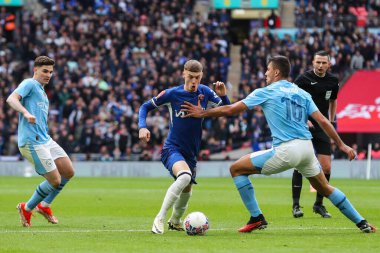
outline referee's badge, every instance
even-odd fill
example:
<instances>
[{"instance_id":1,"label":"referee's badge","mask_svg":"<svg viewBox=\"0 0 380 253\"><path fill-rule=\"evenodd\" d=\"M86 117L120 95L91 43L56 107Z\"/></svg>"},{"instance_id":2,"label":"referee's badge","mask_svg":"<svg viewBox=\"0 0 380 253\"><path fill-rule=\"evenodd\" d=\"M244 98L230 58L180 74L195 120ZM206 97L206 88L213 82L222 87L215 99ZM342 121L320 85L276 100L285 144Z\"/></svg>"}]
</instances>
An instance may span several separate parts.
<instances>
[{"instance_id":1,"label":"referee's badge","mask_svg":"<svg viewBox=\"0 0 380 253\"><path fill-rule=\"evenodd\" d=\"M326 91L325 99L328 100L330 99L332 92L333 91Z\"/></svg>"}]
</instances>

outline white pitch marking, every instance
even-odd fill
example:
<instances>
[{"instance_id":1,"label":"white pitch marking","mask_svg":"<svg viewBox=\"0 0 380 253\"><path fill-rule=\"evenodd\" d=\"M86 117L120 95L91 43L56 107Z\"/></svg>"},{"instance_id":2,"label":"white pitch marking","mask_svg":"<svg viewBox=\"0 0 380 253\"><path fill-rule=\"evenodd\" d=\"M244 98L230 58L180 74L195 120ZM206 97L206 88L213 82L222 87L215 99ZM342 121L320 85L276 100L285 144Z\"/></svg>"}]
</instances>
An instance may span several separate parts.
<instances>
[{"instance_id":1,"label":"white pitch marking","mask_svg":"<svg viewBox=\"0 0 380 253\"><path fill-rule=\"evenodd\" d=\"M132 230L114 229L116 230L109 229L105 229L101 230L97 229L91 230L88 229L84 230L79 229L67 230L44 230L32 229L28 228L25 230L8 230L0 231L0 234L15 233L37 233L35 232L42 233L131 233L152 232L149 230L142 230L136 229L137 230ZM344 227L340 228L324 227L293 228L281 227L275 228L271 227L266 229L266 230L271 231L294 230L312 230L316 231L325 230L334 230L338 231L339 230L353 230L356 228L350 228ZM237 231L237 228L221 228L219 229L210 229L210 231L223 231L230 230Z\"/></svg>"}]
</instances>

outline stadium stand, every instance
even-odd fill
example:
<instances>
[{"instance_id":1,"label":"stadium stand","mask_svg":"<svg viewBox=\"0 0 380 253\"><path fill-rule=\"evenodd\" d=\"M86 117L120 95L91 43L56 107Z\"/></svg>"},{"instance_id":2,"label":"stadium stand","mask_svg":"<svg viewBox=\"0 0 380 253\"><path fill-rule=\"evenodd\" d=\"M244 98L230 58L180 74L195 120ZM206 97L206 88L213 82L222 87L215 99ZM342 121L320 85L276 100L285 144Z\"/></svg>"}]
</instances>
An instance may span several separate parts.
<instances>
[{"instance_id":1,"label":"stadium stand","mask_svg":"<svg viewBox=\"0 0 380 253\"><path fill-rule=\"evenodd\" d=\"M6 30L4 25L0 26L0 94L3 99L13 91L21 80L31 76L33 59L38 55L46 54L56 60L54 78L47 87L47 93L51 102L49 116L50 133L75 160L157 160L164 137L168 129L168 114L164 111L158 111L147 120L152 132L152 142L146 147L138 142L137 113L142 101L157 94L163 89L173 86L181 82L181 69L184 62L191 58L199 59L205 67L203 83L210 84L217 80L227 82L229 69L232 63L230 56L230 15L228 11L211 9L205 14L197 11L195 0L178 1L158 0L127 1L105 0L66 1L40 0L41 14L37 15L29 9L21 10L21 19L11 31ZM264 79L266 56L281 53L289 57L293 66L291 75L293 79L308 68L314 52L324 49L332 53L332 71L343 79L351 74L354 69L373 69L379 67L380 49L379 36L369 32L368 25L378 25L378 19L371 18L378 15L380 7L378 1L310 1L295 1L295 26L298 30L295 36L285 35L282 39L270 30L261 33L253 27L248 37L243 40L240 51L241 77L232 100L241 99L254 89L265 86ZM235 118L205 119L200 160L208 160L211 154L241 148L265 149L270 146L270 132L260 108ZM17 115L0 99L0 155L17 156ZM12 13L1 7L0 16L1 23L5 24ZM359 21L359 15L366 16L364 29Z\"/></svg>"}]
</instances>

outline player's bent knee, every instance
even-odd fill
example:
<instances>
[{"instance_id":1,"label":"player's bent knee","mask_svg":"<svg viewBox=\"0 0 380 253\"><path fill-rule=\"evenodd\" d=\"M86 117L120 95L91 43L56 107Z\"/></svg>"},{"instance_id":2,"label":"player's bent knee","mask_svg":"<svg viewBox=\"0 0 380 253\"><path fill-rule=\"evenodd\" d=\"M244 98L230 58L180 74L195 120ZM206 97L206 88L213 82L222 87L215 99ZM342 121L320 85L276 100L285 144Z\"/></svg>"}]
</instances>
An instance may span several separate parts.
<instances>
[{"instance_id":1,"label":"player's bent knee","mask_svg":"<svg viewBox=\"0 0 380 253\"><path fill-rule=\"evenodd\" d=\"M238 170L239 167L238 167L236 163L234 163L230 166L230 170L229 168L231 176L234 177L239 175Z\"/></svg>"},{"instance_id":2,"label":"player's bent knee","mask_svg":"<svg viewBox=\"0 0 380 253\"><path fill-rule=\"evenodd\" d=\"M175 180L180 181L181 181L182 184L186 186L190 184L191 180L191 176L192 176L191 172L184 171L186 172L182 172L178 173L177 179Z\"/></svg>"}]
</instances>

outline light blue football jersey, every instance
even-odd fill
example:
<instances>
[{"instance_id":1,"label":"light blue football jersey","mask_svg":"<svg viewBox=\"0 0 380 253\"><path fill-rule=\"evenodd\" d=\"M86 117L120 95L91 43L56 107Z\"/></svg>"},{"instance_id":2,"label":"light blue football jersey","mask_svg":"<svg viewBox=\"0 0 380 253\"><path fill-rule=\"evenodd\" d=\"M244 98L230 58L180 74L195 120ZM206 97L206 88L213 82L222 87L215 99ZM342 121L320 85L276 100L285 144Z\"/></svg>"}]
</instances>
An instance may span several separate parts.
<instances>
[{"instance_id":1,"label":"light blue football jersey","mask_svg":"<svg viewBox=\"0 0 380 253\"><path fill-rule=\"evenodd\" d=\"M310 94L299 88L296 85L285 80L280 80L264 88L256 89L243 100L242 101L250 110L255 106L261 106L264 112L266 119L271 130L273 141L273 146L277 146L284 142L285 142L295 139L311 139L312 137L308 129L307 122L309 115L318 110L310 95Z\"/></svg>"},{"instance_id":2,"label":"light blue football jersey","mask_svg":"<svg viewBox=\"0 0 380 253\"><path fill-rule=\"evenodd\" d=\"M28 123L27 119L19 112L18 137L18 146L21 147L28 143L33 145L46 143L51 138L48 133L48 123L47 125L49 102L47 96L42 85L37 81L32 78L28 78L21 82L14 92L21 96L22 98L20 102L28 111L30 113L36 117L36 124Z\"/></svg>"}]
</instances>

